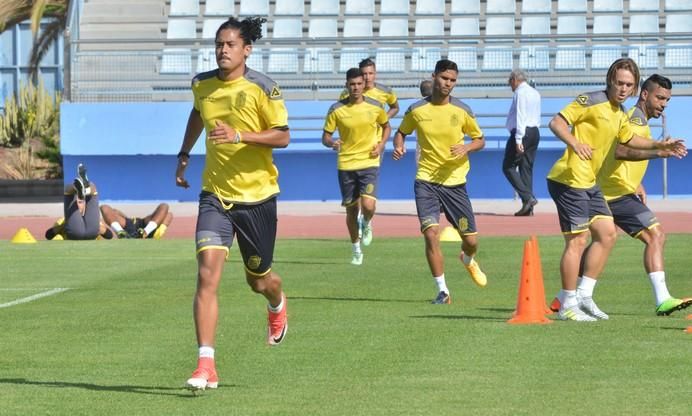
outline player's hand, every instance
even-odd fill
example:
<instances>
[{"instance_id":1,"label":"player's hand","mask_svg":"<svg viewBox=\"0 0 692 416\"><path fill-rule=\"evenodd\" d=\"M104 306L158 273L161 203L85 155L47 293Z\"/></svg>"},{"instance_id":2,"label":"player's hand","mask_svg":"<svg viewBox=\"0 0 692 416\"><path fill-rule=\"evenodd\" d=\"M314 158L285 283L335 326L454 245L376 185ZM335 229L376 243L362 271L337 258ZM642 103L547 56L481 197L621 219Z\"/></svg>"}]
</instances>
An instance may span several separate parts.
<instances>
[{"instance_id":1,"label":"player's hand","mask_svg":"<svg viewBox=\"0 0 692 416\"><path fill-rule=\"evenodd\" d=\"M687 149L684 140L680 139L669 139L671 138L661 141L661 148L666 152L665 157L673 156L679 159L687 155Z\"/></svg>"},{"instance_id":2,"label":"player's hand","mask_svg":"<svg viewBox=\"0 0 692 416\"><path fill-rule=\"evenodd\" d=\"M341 144L342 144L341 140L337 140L332 142L332 150L334 150L336 152L340 152L341 148Z\"/></svg>"},{"instance_id":3,"label":"player's hand","mask_svg":"<svg viewBox=\"0 0 692 416\"><path fill-rule=\"evenodd\" d=\"M209 138L213 143L217 145L227 143L235 143L235 139L236 133L235 129L224 123L218 120L215 121L215 126L209 133Z\"/></svg>"},{"instance_id":4,"label":"player's hand","mask_svg":"<svg viewBox=\"0 0 692 416\"><path fill-rule=\"evenodd\" d=\"M581 160L591 160L593 149L587 144L585 144L577 142L573 147L573 150Z\"/></svg>"},{"instance_id":5,"label":"player's hand","mask_svg":"<svg viewBox=\"0 0 692 416\"><path fill-rule=\"evenodd\" d=\"M176 186L185 188L189 188L189 185L187 181L184 176L184 173L189 162L189 159L181 157L178 161L176 172Z\"/></svg>"},{"instance_id":6,"label":"player's hand","mask_svg":"<svg viewBox=\"0 0 692 416\"><path fill-rule=\"evenodd\" d=\"M523 144L524 143L516 143L516 152L519 154L523 154L525 150Z\"/></svg>"},{"instance_id":7,"label":"player's hand","mask_svg":"<svg viewBox=\"0 0 692 416\"><path fill-rule=\"evenodd\" d=\"M640 184L636 190L635 189L635 194L641 201L644 205L646 205L647 197L647 195L644 187Z\"/></svg>"},{"instance_id":8,"label":"player's hand","mask_svg":"<svg viewBox=\"0 0 692 416\"><path fill-rule=\"evenodd\" d=\"M450 147L450 151L452 155L455 159L459 159L464 157L464 156L468 154L468 148L465 144L461 143L460 143L453 145Z\"/></svg>"},{"instance_id":9,"label":"player's hand","mask_svg":"<svg viewBox=\"0 0 692 416\"><path fill-rule=\"evenodd\" d=\"M395 160L399 160L405 156L406 150L404 146L402 145L399 146L395 145L394 150L392 154L392 158Z\"/></svg>"},{"instance_id":10,"label":"player's hand","mask_svg":"<svg viewBox=\"0 0 692 416\"><path fill-rule=\"evenodd\" d=\"M384 145L380 142L374 146L370 153L370 157L373 158L379 158L382 154L384 151Z\"/></svg>"}]
</instances>

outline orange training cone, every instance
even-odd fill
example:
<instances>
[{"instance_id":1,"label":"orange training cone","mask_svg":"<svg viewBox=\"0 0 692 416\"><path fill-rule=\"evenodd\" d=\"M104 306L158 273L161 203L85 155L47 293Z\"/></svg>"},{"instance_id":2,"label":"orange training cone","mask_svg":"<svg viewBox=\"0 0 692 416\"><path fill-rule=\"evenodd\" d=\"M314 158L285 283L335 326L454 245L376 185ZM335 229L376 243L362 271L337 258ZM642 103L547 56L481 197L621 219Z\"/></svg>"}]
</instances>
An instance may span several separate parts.
<instances>
[{"instance_id":1,"label":"orange training cone","mask_svg":"<svg viewBox=\"0 0 692 416\"><path fill-rule=\"evenodd\" d=\"M545 297L542 289L543 287L542 277L537 273L538 265L536 264L537 256L535 252L536 248L535 240L530 239L525 241L522 265L516 311L513 317L507 321L513 324L525 324L534 323L543 324L552 323L551 320L545 317Z\"/></svg>"},{"instance_id":2,"label":"orange training cone","mask_svg":"<svg viewBox=\"0 0 692 416\"><path fill-rule=\"evenodd\" d=\"M11 240L12 243L26 244L29 243L36 243L36 240L27 228L20 228L15 234Z\"/></svg>"},{"instance_id":3,"label":"orange training cone","mask_svg":"<svg viewBox=\"0 0 692 416\"><path fill-rule=\"evenodd\" d=\"M686 333L691 334L692 334L692 326L688 326L686 330L685 331Z\"/></svg>"},{"instance_id":4,"label":"orange training cone","mask_svg":"<svg viewBox=\"0 0 692 416\"><path fill-rule=\"evenodd\" d=\"M538 241L536 236L532 235L529 239L533 242L534 250L533 249L536 278L536 280L538 287L538 296L543 300L544 310L547 315L553 314L553 311L550 309L545 301L546 297L545 295L544 282L542 270L541 258L540 253Z\"/></svg>"}]
</instances>

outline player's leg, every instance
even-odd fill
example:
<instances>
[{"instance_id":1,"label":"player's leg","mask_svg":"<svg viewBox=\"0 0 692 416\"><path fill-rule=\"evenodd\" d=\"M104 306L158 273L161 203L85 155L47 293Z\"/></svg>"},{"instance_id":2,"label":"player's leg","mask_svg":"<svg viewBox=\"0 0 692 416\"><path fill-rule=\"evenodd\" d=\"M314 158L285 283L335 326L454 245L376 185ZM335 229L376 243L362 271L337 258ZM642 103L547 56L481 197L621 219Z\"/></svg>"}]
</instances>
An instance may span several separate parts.
<instances>
[{"instance_id":1,"label":"player's leg","mask_svg":"<svg viewBox=\"0 0 692 416\"><path fill-rule=\"evenodd\" d=\"M65 186L63 203L64 207L64 225L66 237L69 239L81 240L83 235L85 234L85 223L82 214L86 206L83 200L79 199L76 194L76 190L73 184L69 184Z\"/></svg>"},{"instance_id":2,"label":"player's leg","mask_svg":"<svg viewBox=\"0 0 692 416\"><path fill-rule=\"evenodd\" d=\"M277 217L276 204L276 197L261 204L250 206L236 206L231 212L236 230L238 244L243 260L245 268L246 281L254 292L263 295L268 302L268 320L267 343L272 346L280 344L284 340L288 327L286 297L282 288L282 280L279 275L272 270L273 255L275 246Z\"/></svg>"},{"instance_id":3,"label":"player's leg","mask_svg":"<svg viewBox=\"0 0 692 416\"><path fill-rule=\"evenodd\" d=\"M588 241L589 198L584 190L575 189L563 184L548 179L547 183L549 192L556 205L560 227L564 237L565 244L560 262L561 289L557 297L558 301L551 303L558 307L559 303L558 318L563 320L584 321L595 321L596 319L583 312L579 307L579 303L576 292L581 260L583 253Z\"/></svg>"},{"instance_id":4,"label":"player's leg","mask_svg":"<svg viewBox=\"0 0 692 416\"><path fill-rule=\"evenodd\" d=\"M377 197L377 188L379 168L374 167L358 171L359 180L361 212L363 216L361 227L361 237L363 245L367 246L371 244L373 236L372 224L372 220L375 214Z\"/></svg>"},{"instance_id":5,"label":"player's leg","mask_svg":"<svg viewBox=\"0 0 692 416\"><path fill-rule=\"evenodd\" d=\"M476 254L478 245L477 232L475 221L475 217L469 196L468 196L465 183L460 185L452 187L441 186L439 189L440 201L443 211L447 219L457 230L462 238L461 250L459 257L475 284L481 287L487 286L487 277L474 258Z\"/></svg>"},{"instance_id":6,"label":"player's leg","mask_svg":"<svg viewBox=\"0 0 692 416\"><path fill-rule=\"evenodd\" d=\"M446 304L451 303L450 292L446 284L444 272L444 261L440 246L439 216L441 207L435 185L429 183L415 180L414 185L414 190L417 213L425 243L425 254L433 280L437 289L437 297L431 302L435 304Z\"/></svg>"},{"instance_id":7,"label":"player's leg","mask_svg":"<svg viewBox=\"0 0 692 416\"><path fill-rule=\"evenodd\" d=\"M358 221L358 217L360 210L359 200L360 196L356 172L339 170L338 173L338 181L342 198L342 205L346 210L346 224L352 246L352 253L351 264L356 265L361 265L363 260L363 255L360 244L360 227Z\"/></svg>"},{"instance_id":8,"label":"player's leg","mask_svg":"<svg viewBox=\"0 0 692 416\"><path fill-rule=\"evenodd\" d=\"M210 193L204 192L200 195L198 217L196 231L196 245L198 266L197 285L193 305L193 313L197 341L199 349L197 368L187 382L188 387L194 389L216 388L218 384L218 377L215 366L215 335L218 319L218 289L229 248L233 240L233 228L230 218L216 196Z\"/></svg>"},{"instance_id":9,"label":"player's leg","mask_svg":"<svg viewBox=\"0 0 692 416\"><path fill-rule=\"evenodd\" d=\"M154 233L161 224L163 224L169 210L169 206L165 203L160 203L155 209L153 213L143 218L144 225L139 232L144 238L154 238Z\"/></svg>"},{"instance_id":10,"label":"player's leg","mask_svg":"<svg viewBox=\"0 0 692 416\"><path fill-rule=\"evenodd\" d=\"M109 225L116 233L119 238L128 238L128 235L124 228L126 227L127 221L125 214L109 205L105 204L100 206L101 214L105 223Z\"/></svg>"}]
</instances>

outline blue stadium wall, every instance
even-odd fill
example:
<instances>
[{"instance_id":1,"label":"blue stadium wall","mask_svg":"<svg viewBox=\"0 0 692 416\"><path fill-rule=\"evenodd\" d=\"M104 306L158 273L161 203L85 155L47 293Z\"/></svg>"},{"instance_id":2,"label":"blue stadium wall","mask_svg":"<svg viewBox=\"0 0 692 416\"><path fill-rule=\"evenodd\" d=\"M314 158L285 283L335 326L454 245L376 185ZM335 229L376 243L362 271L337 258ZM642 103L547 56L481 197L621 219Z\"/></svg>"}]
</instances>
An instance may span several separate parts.
<instances>
[{"instance_id":1,"label":"blue stadium wall","mask_svg":"<svg viewBox=\"0 0 692 416\"><path fill-rule=\"evenodd\" d=\"M192 151L192 158L186 176L192 187L186 190L175 186L174 178L176 159L191 106L189 102L158 103L63 103L61 109L61 149L64 159L65 181L70 183L78 163L86 163L91 180L96 181L102 199L125 201L197 201L204 161L204 141L202 136ZM287 105L290 117L291 143L288 148L274 150L274 159L280 173L281 200L340 200L336 171L336 154L320 145L321 120L295 120L301 116L323 116L332 103L323 101L289 101ZM511 199L514 195L501 170L503 155L507 134L503 128L504 116L488 116L506 112L510 104L510 99L472 99L465 100L478 115L480 124L498 128L484 128L487 144L484 150L471 155L471 171L468 178L468 188L471 198ZM395 163L391 158L391 139L380 172L379 199L412 199L415 170L414 152L415 140L412 136L407 139L408 156L403 160ZM534 188L538 198L549 198L545 180L547 172L564 150L564 146L544 127L541 131L541 141L534 169ZM692 158L668 161L668 193L670 197L692 196ZM675 137L689 136L688 109L692 103L692 97L675 97L666 111L669 133ZM663 161L657 160L651 162L644 184L651 195L661 195L663 191ZM564 98L543 99L543 114L554 114L571 100ZM400 115L391 122L395 130L405 110L413 100L402 100ZM660 128L653 128L654 136L660 135ZM549 117L542 121L546 126Z\"/></svg>"}]
</instances>

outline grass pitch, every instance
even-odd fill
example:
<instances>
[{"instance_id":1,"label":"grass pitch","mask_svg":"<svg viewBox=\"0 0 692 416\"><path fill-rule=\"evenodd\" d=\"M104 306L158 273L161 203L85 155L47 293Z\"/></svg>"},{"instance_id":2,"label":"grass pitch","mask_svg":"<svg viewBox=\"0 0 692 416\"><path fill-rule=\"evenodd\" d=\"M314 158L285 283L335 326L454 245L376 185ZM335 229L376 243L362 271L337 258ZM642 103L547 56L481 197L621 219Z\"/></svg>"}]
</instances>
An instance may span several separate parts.
<instances>
[{"instance_id":1,"label":"grass pitch","mask_svg":"<svg viewBox=\"0 0 692 416\"><path fill-rule=\"evenodd\" d=\"M275 349L265 346L266 316L264 300L246 287L235 247L222 280L217 348L220 387L195 397L181 387L197 362L191 307L197 269L192 240L139 241L51 242L23 245L0 242L0 305L60 287L69 290L24 303L0 308L0 415L10 415L482 415L594 414L601 415L687 415L692 406L692 335L683 333L690 310L663 317L655 317L652 291L642 265L642 244L626 237L620 238L594 296L600 306L611 315L611 321L594 323L555 322L549 325L510 325L506 322L516 305L523 239L482 237L478 260L490 279L487 288L476 288L457 259L458 243L444 243L447 282L454 302L450 305L430 305L436 292L424 258L422 239L375 239L361 267L350 266L350 245L344 240L279 240L273 268L282 276L289 299L289 331L285 343ZM669 235L667 247L667 280L673 296L692 296L692 281L689 277L691 235ZM558 264L563 245L561 236L539 238L548 302L559 288Z\"/></svg>"}]
</instances>

